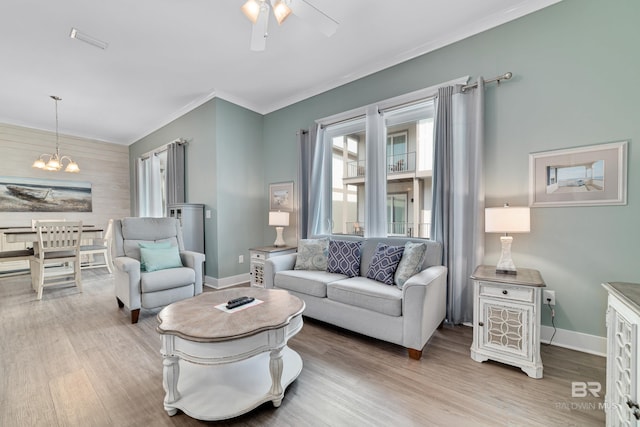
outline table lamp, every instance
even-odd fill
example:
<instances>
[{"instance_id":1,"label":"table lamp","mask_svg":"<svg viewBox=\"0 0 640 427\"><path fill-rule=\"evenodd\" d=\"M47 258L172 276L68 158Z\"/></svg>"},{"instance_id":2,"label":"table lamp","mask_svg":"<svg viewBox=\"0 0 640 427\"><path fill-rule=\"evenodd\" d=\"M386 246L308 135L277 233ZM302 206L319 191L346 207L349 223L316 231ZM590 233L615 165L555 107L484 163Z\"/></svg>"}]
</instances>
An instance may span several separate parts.
<instances>
[{"instance_id":1,"label":"table lamp","mask_svg":"<svg viewBox=\"0 0 640 427\"><path fill-rule=\"evenodd\" d=\"M269 212L269 226L274 226L276 230L277 235L274 244L275 247L285 246L285 242L283 238L283 229L285 226L289 226L289 212L284 212L278 211L276 212Z\"/></svg>"},{"instance_id":2,"label":"table lamp","mask_svg":"<svg viewBox=\"0 0 640 427\"><path fill-rule=\"evenodd\" d=\"M505 233L500 237L502 247L501 254L496 270L496 274L518 274L512 259L511 252L511 247L513 239L508 233L526 233L530 232L530 209L527 207L510 207L507 203L503 207L489 208L485 208L485 232L490 233Z\"/></svg>"}]
</instances>

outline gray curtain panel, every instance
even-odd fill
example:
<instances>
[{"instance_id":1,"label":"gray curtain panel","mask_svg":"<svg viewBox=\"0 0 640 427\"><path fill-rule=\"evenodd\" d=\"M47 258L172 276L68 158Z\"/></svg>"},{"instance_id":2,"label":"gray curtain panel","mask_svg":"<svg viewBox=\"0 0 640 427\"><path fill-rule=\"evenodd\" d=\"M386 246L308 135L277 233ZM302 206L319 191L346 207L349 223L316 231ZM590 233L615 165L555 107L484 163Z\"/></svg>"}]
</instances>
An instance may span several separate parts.
<instances>
[{"instance_id":1,"label":"gray curtain panel","mask_svg":"<svg viewBox=\"0 0 640 427\"><path fill-rule=\"evenodd\" d=\"M177 142L173 142L167 145L167 162L165 174L165 181L167 209L169 205L177 203L185 203L185 143Z\"/></svg>"},{"instance_id":2,"label":"gray curtain panel","mask_svg":"<svg viewBox=\"0 0 640 427\"><path fill-rule=\"evenodd\" d=\"M471 322L473 318L473 290L470 276L477 265L482 262L484 255L484 195L483 167L484 125L484 81L480 76L477 88L461 92L461 86L441 88L438 94L434 131L434 154L432 224L432 235L434 239L443 243L443 259L448 269L447 320L455 324Z\"/></svg>"},{"instance_id":3,"label":"gray curtain panel","mask_svg":"<svg viewBox=\"0 0 640 427\"><path fill-rule=\"evenodd\" d=\"M308 130L299 130L297 134L298 160L298 183L297 187L298 191L298 208L299 212L298 233L301 239L306 239L308 235L309 213L309 202L311 171L312 160L313 152L311 140L315 141L316 126Z\"/></svg>"}]
</instances>

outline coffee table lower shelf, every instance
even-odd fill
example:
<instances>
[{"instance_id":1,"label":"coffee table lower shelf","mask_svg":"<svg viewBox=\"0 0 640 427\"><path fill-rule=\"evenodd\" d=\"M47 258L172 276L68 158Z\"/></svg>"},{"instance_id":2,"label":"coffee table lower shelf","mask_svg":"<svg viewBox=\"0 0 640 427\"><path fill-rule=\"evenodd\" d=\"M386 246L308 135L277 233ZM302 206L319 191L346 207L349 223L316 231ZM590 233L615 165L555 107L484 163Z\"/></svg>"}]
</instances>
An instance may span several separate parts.
<instances>
[{"instance_id":1,"label":"coffee table lower shelf","mask_svg":"<svg viewBox=\"0 0 640 427\"><path fill-rule=\"evenodd\" d=\"M270 361L270 352L264 352L247 359L230 363L211 365L200 365L183 360L179 360L179 374L177 388L180 397L176 401L169 403L165 401L164 406L169 415L174 415L178 409L191 417L202 420L211 421L233 418L250 411L265 402L273 401L275 406L279 406L282 397L271 394L272 382L269 365ZM282 349L282 369L281 384L283 391L298 377L302 369L302 360L297 352L286 346Z\"/></svg>"}]
</instances>

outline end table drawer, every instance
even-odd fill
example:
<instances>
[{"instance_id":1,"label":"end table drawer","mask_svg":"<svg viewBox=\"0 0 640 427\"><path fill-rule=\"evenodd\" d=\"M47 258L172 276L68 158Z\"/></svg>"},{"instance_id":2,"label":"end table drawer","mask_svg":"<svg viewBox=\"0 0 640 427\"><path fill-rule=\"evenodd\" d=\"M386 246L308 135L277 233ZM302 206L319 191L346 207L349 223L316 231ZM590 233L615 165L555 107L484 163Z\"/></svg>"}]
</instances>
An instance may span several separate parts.
<instances>
[{"instance_id":1,"label":"end table drawer","mask_svg":"<svg viewBox=\"0 0 640 427\"><path fill-rule=\"evenodd\" d=\"M479 282L480 289L479 290L481 296L504 298L512 300L527 302L534 302L534 289L532 288L515 287L507 286L500 286L493 283Z\"/></svg>"},{"instance_id":2,"label":"end table drawer","mask_svg":"<svg viewBox=\"0 0 640 427\"><path fill-rule=\"evenodd\" d=\"M265 254L257 252L251 252L251 259L261 260L265 260L266 258Z\"/></svg>"}]
</instances>

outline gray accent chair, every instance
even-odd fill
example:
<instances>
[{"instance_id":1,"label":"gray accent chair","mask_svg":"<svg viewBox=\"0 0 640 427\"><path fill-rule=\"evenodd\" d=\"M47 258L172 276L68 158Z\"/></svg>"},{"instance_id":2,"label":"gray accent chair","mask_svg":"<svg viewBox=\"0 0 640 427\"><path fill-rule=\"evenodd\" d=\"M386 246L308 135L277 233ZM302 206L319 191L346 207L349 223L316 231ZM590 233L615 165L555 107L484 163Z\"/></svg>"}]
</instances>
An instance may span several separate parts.
<instances>
[{"instance_id":1,"label":"gray accent chair","mask_svg":"<svg viewBox=\"0 0 640 427\"><path fill-rule=\"evenodd\" d=\"M132 323L137 323L141 308L150 309L162 307L174 302L192 297L202 293L203 285L203 264L205 260L205 254L185 250L179 220L172 218L138 218L130 217L113 221L113 259L115 274L115 292L119 308L126 306L130 311ZM178 246L183 267L148 272L140 270L140 243L159 243L168 241L173 245Z\"/></svg>"}]
</instances>

